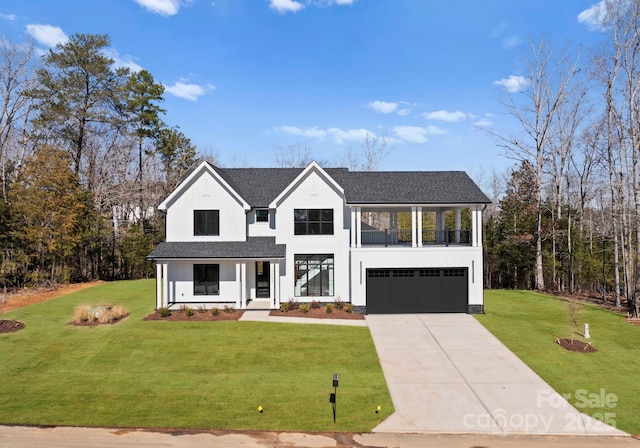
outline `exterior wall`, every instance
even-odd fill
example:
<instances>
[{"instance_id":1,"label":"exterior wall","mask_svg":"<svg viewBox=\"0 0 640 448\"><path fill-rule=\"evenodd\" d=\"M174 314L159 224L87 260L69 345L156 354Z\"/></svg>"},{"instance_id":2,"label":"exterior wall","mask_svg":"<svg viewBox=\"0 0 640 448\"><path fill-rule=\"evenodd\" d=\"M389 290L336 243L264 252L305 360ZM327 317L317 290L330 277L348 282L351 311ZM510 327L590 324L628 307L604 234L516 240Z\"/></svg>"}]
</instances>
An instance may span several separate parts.
<instances>
[{"instance_id":1,"label":"exterior wall","mask_svg":"<svg viewBox=\"0 0 640 448\"><path fill-rule=\"evenodd\" d=\"M217 302L238 302L240 293L236 272L236 261L177 261L173 260L168 262L167 277L167 284L166 299L169 305L173 303L192 303ZM219 264L219 295L209 295L205 296L193 294L193 264Z\"/></svg>"},{"instance_id":2,"label":"exterior wall","mask_svg":"<svg viewBox=\"0 0 640 448\"><path fill-rule=\"evenodd\" d=\"M366 306L366 270L370 268L451 268L464 267L468 268L468 305L483 305L483 277L482 272L483 266L482 247L441 247L403 248L384 247L380 248L351 248L351 301L354 306Z\"/></svg>"},{"instance_id":3,"label":"exterior wall","mask_svg":"<svg viewBox=\"0 0 640 448\"><path fill-rule=\"evenodd\" d=\"M232 193L227 190L216 178L207 171L203 171L168 208L166 219L166 241L172 242L205 241L246 241L246 217L242 204L235 199ZM194 215L193 210L212 210L219 210L219 236L193 236L194 225L193 221Z\"/></svg>"},{"instance_id":4,"label":"exterior wall","mask_svg":"<svg viewBox=\"0 0 640 448\"><path fill-rule=\"evenodd\" d=\"M302 302L314 300L327 301L332 301L338 296L343 300L348 301L350 296L349 291L349 213L342 193L335 190L331 184L321 175L315 171L310 171L307 177L300 182L278 205L275 215L277 223L275 232L277 244L286 244L286 257L284 269L281 267L281 294L280 301L285 302L292 299ZM295 277L294 263L296 254L334 254L334 296L314 297L296 297L294 293ZM294 235L294 209L334 209L334 235Z\"/></svg>"},{"instance_id":5,"label":"exterior wall","mask_svg":"<svg viewBox=\"0 0 640 448\"><path fill-rule=\"evenodd\" d=\"M251 237L274 237L276 234L275 210L269 210L269 222L256 222L256 217L255 208L246 215L248 236Z\"/></svg>"}]
</instances>

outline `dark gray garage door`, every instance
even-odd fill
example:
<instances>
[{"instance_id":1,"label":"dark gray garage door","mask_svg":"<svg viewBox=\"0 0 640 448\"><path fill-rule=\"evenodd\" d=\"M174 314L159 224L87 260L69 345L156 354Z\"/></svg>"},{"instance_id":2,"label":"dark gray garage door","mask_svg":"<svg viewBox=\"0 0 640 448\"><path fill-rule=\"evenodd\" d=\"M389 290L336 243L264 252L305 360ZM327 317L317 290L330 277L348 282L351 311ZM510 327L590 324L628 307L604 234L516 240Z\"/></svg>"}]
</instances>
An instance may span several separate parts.
<instances>
[{"instance_id":1,"label":"dark gray garage door","mask_svg":"<svg viewBox=\"0 0 640 448\"><path fill-rule=\"evenodd\" d=\"M413 313L436 313L467 312L468 294L467 268L426 268L420 269L411 268L407 269L367 269L367 300L366 311L370 314Z\"/></svg>"}]
</instances>

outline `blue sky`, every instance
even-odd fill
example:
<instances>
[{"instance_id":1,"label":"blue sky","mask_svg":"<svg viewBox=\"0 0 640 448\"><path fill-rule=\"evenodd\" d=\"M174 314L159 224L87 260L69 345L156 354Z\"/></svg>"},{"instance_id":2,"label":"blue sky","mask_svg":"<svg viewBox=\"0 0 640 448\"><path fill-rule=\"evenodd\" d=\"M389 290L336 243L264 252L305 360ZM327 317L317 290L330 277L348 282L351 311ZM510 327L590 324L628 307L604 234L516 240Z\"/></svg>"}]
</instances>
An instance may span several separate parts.
<instances>
[{"instance_id":1,"label":"blue sky","mask_svg":"<svg viewBox=\"0 0 640 448\"><path fill-rule=\"evenodd\" d=\"M595 0L489 0L485 1L377 0L3 0L0 4L0 31L16 44L32 38L41 53L74 33L107 33L112 39L110 54L120 65L146 69L165 86L166 123L179 126L204 154L214 154L222 165L273 166L276 148L296 144L311 147L316 159L338 160L348 150L358 151L366 133L389 136L395 150L381 164L382 170L464 170L472 173L493 168L501 172L513 164L481 129L489 127L499 132L518 132L499 101L506 98L506 89L518 90L529 42L544 35L560 46L567 42L592 48L602 36L589 25L598 4Z\"/></svg>"}]
</instances>

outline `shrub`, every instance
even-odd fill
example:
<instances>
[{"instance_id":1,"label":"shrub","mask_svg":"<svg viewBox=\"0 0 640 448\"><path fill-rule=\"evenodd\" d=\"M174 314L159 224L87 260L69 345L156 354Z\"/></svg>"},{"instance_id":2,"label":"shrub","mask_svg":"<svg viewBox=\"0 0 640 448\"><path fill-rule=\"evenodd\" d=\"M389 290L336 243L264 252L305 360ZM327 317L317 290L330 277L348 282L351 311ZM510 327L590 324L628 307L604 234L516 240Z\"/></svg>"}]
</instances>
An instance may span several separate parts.
<instances>
[{"instance_id":1,"label":"shrub","mask_svg":"<svg viewBox=\"0 0 640 448\"><path fill-rule=\"evenodd\" d=\"M165 318L169 317L171 314L171 313L168 307L163 307L158 310L160 315L160 317Z\"/></svg>"},{"instance_id":2,"label":"shrub","mask_svg":"<svg viewBox=\"0 0 640 448\"><path fill-rule=\"evenodd\" d=\"M334 301L334 305L337 310L341 310L344 308L345 304L339 295Z\"/></svg>"},{"instance_id":3,"label":"shrub","mask_svg":"<svg viewBox=\"0 0 640 448\"><path fill-rule=\"evenodd\" d=\"M280 311L284 313L288 310L288 307L286 303L282 303L279 308Z\"/></svg>"},{"instance_id":4,"label":"shrub","mask_svg":"<svg viewBox=\"0 0 640 448\"><path fill-rule=\"evenodd\" d=\"M303 304L299 306L299 308L303 313L307 313L309 310L309 304Z\"/></svg>"},{"instance_id":5,"label":"shrub","mask_svg":"<svg viewBox=\"0 0 640 448\"><path fill-rule=\"evenodd\" d=\"M290 299L287 303L287 311L291 311L295 310L299 308L299 303L293 299Z\"/></svg>"},{"instance_id":6,"label":"shrub","mask_svg":"<svg viewBox=\"0 0 640 448\"><path fill-rule=\"evenodd\" d=\"M193 309L187 306L186 305L183 309L185 315L188 317L192 316L194 313Z\"/></svg>"},{"instance_id":7,"label":"shrub","mask_svg":"<svg viewBox=\"0 0 640 448\"><path fill-rule=\"evenodd\" d=\"M327 314L331 314L333 312L334 306L333 304L329 303L326 306L326 312Z\"/></svg>"},{"instance_id":8,"label":"shrub","mask_svg":"<svg viewBox=\"0 0 640 448\"><path fill-rule=\"evenodd\" d=\"M96 312L97 316L97 321L101 324L108 324L112 322L116 319L112 309L111 307L107 307L102 309L101 309Z\"/></svg>"},{"instance_id":9,"label":"shrub","mask_svg":"<svg viewBox=\"0 0 640 448\"><path fill-rule=\"evenodd\" d=\"M310 303L310 308L312 309L316 309L321 308L321 304L320 302L316 300L312 300Z\"/></svg>"},{"instance_id":10,"label":"shrub","mask_svg":"<svg viewBox=\"0 0 640 448\"><path fill-rule=\"evenodd\" d=\"M204 305L200 305L198 308L198 312L202 314L206 313L206 311L207 311L205 306Z\"/></svg>"},{"instance_id":11,"label":"shrub","mask_svg":"<svg viewBox=\"0 0 640 448\"><path fill-rule=\"evenodd\" d=\"M353 305L349 303L350 304L346 304L344 308L345 311L350 314L353 313Z\"/></svg>"},{"instance_id":12,"label":"shrub","mask_svg":"<svg viewBox=\"0 0 640 448\"><path fill-rule=\"evenodd\" d=\"M215 307L214 306L211 310L212 315L214 316L218 316L220 313L220 312L219 308Z\"/></svg>"},{"instance_id":13,"label":"shrub","mask_svg":"<svg viewBox=\"0 0 640 448\"><path fill-rule=\"evenodd\" d=\"M225 305L224 308L224 312L228 313L232 313L236 311L235 310L234 306L229 305Z\"/></svg>"},{"instance_id":14,"label":"shrub","mask_svg":"<svg viewBox=\"0 0 640 448\"><path fill-rule=\"evenodd\" d=\"M75 309L73 321L75 323L81 323L89 321L89 313L90 307L88 306L80 306Z\"/></svg>"}]
</instances>

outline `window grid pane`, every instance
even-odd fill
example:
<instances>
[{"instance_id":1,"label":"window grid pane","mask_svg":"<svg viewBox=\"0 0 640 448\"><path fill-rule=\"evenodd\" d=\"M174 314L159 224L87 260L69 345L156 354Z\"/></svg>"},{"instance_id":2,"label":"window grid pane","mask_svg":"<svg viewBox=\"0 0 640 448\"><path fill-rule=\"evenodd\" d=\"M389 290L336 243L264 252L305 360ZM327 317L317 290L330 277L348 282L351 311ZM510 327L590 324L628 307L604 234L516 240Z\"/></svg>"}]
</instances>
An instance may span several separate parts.
<instances>
[{"instance_id":1,"label":"window grid pane","mask_svg":"<svg viewBox=\"0 0 640 448\"><path fill-rule=\"evenodd\" d=\"M306 296L334 296L334 259L333 254L326 254L324 255L295 255L295 296L299 297Z\"/></svg>"},{"instance_id":2,"label":"window grid pane","mask_svg":"<svg viewBox=\"0 0 640 448\"><path fill-rule=\"evenodd\" d=\"M194 210L194 236L206 236L210 235L215 236L219 236L219 210Z\"/></svg>"},{"instance_id":3,"label":"window grid pane","mask_svg":"<svg viewBox=\"0 0 640 448\"><path fill-rule=\"evenodd\" d=\"M294 209L294 235L334 235L333 209Z\"/></svg>"}]
</instances>

